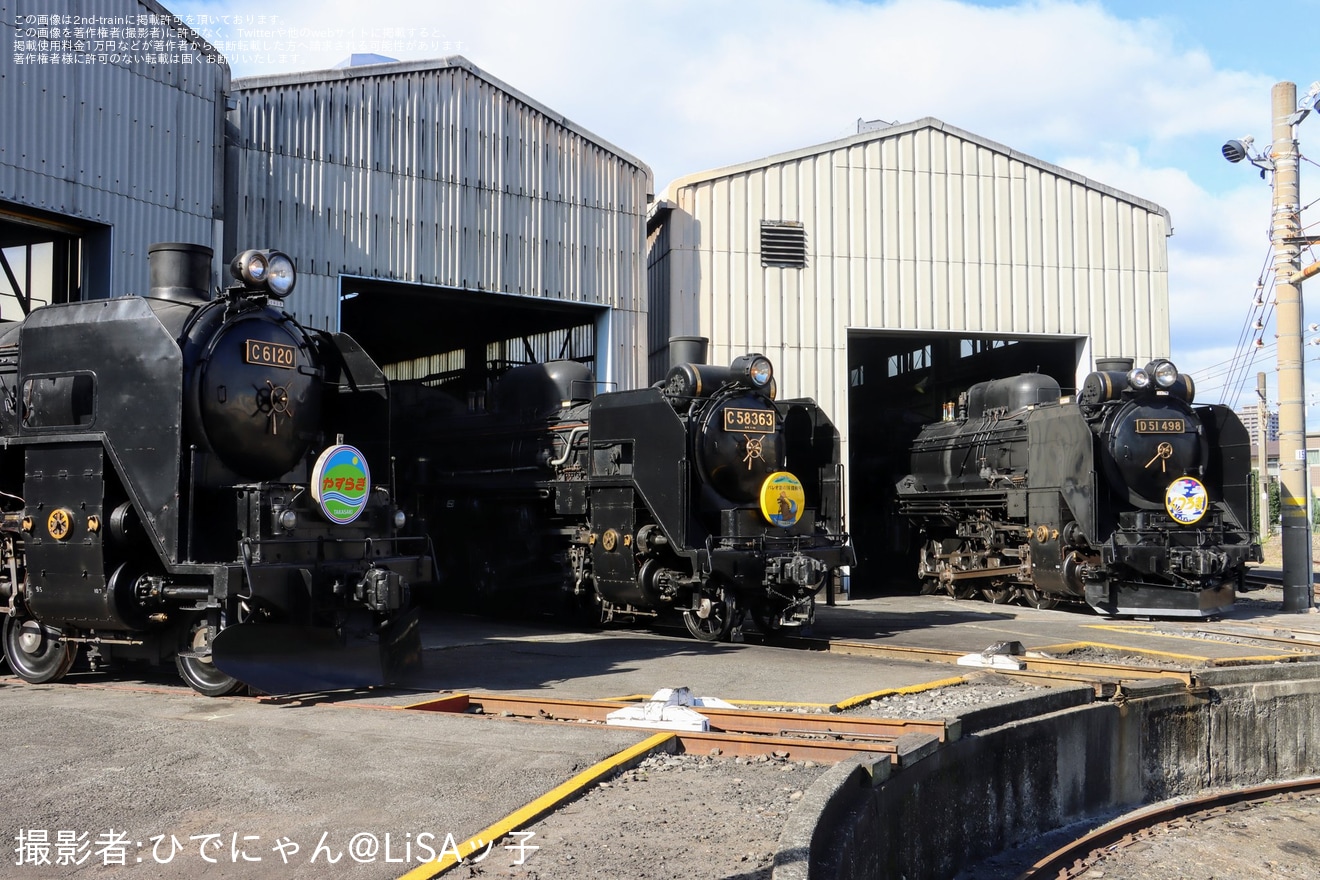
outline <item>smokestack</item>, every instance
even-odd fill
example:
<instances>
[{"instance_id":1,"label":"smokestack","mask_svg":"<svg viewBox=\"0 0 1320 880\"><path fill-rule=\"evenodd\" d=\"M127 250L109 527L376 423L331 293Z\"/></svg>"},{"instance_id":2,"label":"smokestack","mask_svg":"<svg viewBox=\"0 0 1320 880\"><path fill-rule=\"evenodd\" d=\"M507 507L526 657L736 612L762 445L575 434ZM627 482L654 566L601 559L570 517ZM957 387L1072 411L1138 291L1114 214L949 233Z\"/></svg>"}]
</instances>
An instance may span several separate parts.
<instances>
[{"instance_id":1,"label":"smokestack","mask_svg":"<svg viewBox=\"0 0 1320 880\"><path fill-rule=\"evenodd\" d=\"M707 363L707 348L709 340L707 337L695 336L677 336L669 338L669 360L670 368L686 363L703 364Z\"/></svg>"},{"instance_id":2,"label":"smokestack","mask_svg":"<svg viewBox=\"0 0 1320 880\"><path fill-rule=\"evenodd\" d=\"M211 266L214 250L204 245L185 243L157 243L149 246L148 250L150 285L150 297L192 304L202 303L210 301Z\"/></svg>"}]
</instances>

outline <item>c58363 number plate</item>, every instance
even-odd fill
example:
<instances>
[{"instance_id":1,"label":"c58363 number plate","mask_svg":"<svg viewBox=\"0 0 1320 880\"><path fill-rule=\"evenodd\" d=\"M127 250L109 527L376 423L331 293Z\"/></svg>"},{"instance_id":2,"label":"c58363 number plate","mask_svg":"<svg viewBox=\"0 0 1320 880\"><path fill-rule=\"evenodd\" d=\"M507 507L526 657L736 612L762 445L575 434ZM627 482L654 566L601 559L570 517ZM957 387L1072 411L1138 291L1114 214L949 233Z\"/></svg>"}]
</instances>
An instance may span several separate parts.
<instances>
[{"instance_id":1,"label":"c58363 number plate","mask_svg":"<svg viewBox=\"0 0 1320 880\"><path fill-rule=\"evenodd\" d=\"M774 433L776 425L775 411L770 409L762 410L757 409L727 408L723 411L723 429L726 431L748 433Z\"/></svg>"},{"instance_id":2,"label":"c58363 number plate","mask_svg":"<svg viewBox=\"0 0 1320 880\"><path fill-rule=\"evenodd\" d=\"M244 340L244 359L246 363L286 369L294 369L296 365L296 347L286 344L252 339Z\"/></svg>"}]
</instances>

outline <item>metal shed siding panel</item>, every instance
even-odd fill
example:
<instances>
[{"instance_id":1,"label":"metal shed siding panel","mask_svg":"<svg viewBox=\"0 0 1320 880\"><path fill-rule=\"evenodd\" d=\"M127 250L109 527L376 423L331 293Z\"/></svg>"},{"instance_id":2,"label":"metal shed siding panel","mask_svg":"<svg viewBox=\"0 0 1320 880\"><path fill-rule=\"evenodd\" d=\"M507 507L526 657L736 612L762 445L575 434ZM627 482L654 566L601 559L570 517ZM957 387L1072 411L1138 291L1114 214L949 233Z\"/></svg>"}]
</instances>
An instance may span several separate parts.
<instances>
[{"instance_id":1,"label":"metal shed siding panel","mask_svg":"<svg viewBox=\"0 0 1320 880\"><path fill-rule=\"evenodd\" d=\"M112 295L148 289L147 245L159 241L191 241L218 247L216 222L222 197L223 151L223 95L229 84L229 68L212 48L189 33L191 63L54 63L19 63L12 42L25 39L22 25L8 37L0 59L0 88L6 120L0 135L0 200L111 227L111 267L105 287ZM76 13L104 20L168 14L159 4L145 0L81 0ZM0 19L13 24L18 17L47 11L37 5L0 0Z\"/></svg>"},{"instance_id":2,"label":"metal shed siding panel","mask_svg":"<svg viewBox=\"0 0 1320 880\"><path fill-rule=\"evenodd\" d=\"M467 66L440 66L379 72L327 72L327 80L236 83L238 143L236 161L244 197L234 218L236 246L280 246L296 256L300 270L336 279L341 274L601 304L629 313L614 329L614 340L631 348L616 350L617 381L629 384L645 375L645 349L631 347L646 320L645 213L650 187L649 170L606 149L506 91Z\"/></svg>"},{"instance_id":3,"label":"metal shed siding panel","mask_svg":"<svg viewBox=\"0 0 1320 880\"><path fill-rule=\"evenodd\" d=\"M652 264L667 267L652 296L669 298L671 333L710 335L713 361L723 361L749 348L762 349L776 361L784 395L812 394L836 416L845 416L847 332L849 328L1092 335L1094 354L1146 357L1168 353L1166 218L1157 208L941 125L912 125L683 181L668 194L677 207L662 222L685 233L653 238ZM808 255L805 270L761 267L757 230L761 220L798 220L805 225ZM689 320L675 302L699 290L699 304Z\"/></svg>"}]
</instances>

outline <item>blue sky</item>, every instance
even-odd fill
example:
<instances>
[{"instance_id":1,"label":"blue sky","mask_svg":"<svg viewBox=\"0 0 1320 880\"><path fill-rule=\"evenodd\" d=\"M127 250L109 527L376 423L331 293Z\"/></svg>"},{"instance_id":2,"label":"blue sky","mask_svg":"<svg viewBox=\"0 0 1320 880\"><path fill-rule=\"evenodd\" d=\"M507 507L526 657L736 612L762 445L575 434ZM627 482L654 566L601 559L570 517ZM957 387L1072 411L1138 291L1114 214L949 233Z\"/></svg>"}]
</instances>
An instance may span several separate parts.
<instances>
[{"instance_id":1,"label":"blue sky","mask_svg":"<svg viewBox=\"0 0 1320 880\"><path fill-rule=\"evenodd\" d=\"M295 51L253 52L242 49L235 25L198 27L229 56L234 77L331 67L352 52L376 52L404 60L457 54L650 164L659 190L676 177L853 134L858 118L903 121L932 116L1162 205L1170 211L1175 234L1168 240L1172 358L1197 376L1202 401L1238 403L1237 384L1251 393L1257 371L1275 372L1271 308L1253 309L1256 281L1269 255L1270 188L1250 167L1225 163L1219 151L1224 140L1251 134L1260 146L1270 139L1270 89L1278 81L1295 82L1300 96L1320 77L1320 54L1305 43L1320 14L1315 0L1279 0L1263 6L1219 0L1029 0L884 0L880 2L668 0L664 2L486 0L374 0L166 0L179 15L242 16L322 45ZM1320 199L1320 166L1303 160L1302 204ZM1320 400L1320 344L1308 348L1308 398ZM1304 158L1311 141L1320 160L1319 112L1296 130ZM1265 318L1264 348L1255 351L1249 330L1256 317ZM1320 205L1303 214L1304 225L1320 220ZM1279 21L1291 44L1276 37Z\"/></svg>"}]
</instances>

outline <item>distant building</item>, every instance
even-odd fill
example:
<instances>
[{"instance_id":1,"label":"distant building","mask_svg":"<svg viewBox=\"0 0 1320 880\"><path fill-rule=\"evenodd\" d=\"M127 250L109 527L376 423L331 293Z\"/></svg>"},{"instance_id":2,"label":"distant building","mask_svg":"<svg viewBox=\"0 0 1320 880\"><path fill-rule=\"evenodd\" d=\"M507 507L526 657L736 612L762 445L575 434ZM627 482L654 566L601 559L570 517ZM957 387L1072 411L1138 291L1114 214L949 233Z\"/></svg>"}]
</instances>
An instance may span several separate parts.
<instances>
[{"instance_id":1,"label":"distant building","mask_svg":"<svg viewBox=\"0 0 1320 880\"><path fill-rule=\"evenodd\" d=\"M93 13L104 21L135 21L163 31L171 47L163 52L143 51L142 61L112 63L86 49L91 42L79 40L77 51L44 50L46 27L17 30L14 3L0 3L5 23L16 30L0 56L5 122L0 132L0 321L18 320L42 305L146 292L149 286L147 248L153 242L196 242L218 247L223 209L225 153L224 109L231 71L221 54L154 0L99 0L94 4L49 4ZM33 10L45 13L47 4L28 4L19 11Z\"/></svg>"},{"instance_id":2,"label":"distant building","mask_svg":"<svg viewBox=\"0 0 1320 880\"><path fill-rule=\"evenodd\" d=\"M1255 444L1256 434L1258 427L1258 411L1254 406L1238 410L1236 413L1243 423L1252 438L1253 445ZM1269 411L1266 420L1267 441L1278 441L1278 411Z\"/></svg>"}]
</instances>

